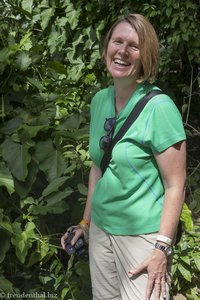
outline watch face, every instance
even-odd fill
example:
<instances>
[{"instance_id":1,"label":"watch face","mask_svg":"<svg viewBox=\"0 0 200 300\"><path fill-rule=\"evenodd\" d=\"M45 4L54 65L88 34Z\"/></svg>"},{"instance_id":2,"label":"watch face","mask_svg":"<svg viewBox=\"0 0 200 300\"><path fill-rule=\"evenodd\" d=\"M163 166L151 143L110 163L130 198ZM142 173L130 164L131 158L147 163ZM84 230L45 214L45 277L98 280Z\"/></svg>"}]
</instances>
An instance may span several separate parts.
<instances>
[{"instance_id":1,"label":"watch face","mask_svg":"<svg viewBox=\"0 0 200 300\"><path fill-rule=\"evenodd\" d=\"M166 250L166 254L168 257L171 253L172 255L172 248L170 247L169 246Z\"/></svg>"}]
</instances>

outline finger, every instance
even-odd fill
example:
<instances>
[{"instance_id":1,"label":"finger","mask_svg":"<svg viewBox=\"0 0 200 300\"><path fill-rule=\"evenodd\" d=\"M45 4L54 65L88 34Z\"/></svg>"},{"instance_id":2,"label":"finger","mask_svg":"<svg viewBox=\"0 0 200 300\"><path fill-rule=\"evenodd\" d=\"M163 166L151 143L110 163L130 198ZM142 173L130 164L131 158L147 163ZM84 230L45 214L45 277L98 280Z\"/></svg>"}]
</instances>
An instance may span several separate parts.
<instances>
[{"instance_id":1,"label":"finger","mask_svg":"<svg viewBox=\"0 0 200 300\"><path fill-rule=\"evenodd\" d=\"M154 279L149 277L148 279L146 291L145 296L145 300L149 300L151 296L154 284Z\"/></svg>"},{"instance_id":2,"label":"finger","mask_svg":"<svg viewBox=\"0 0 200 300\"><path fill-rule=\"evenodd\" d=\"M167 294L166 288L166 284L167 284L165 280L162 280L161 283L161 292L163 299L166 299L166 292Z\"/></svg>"},{"instance_id":3,"label":"finger","mask_svg":"<svg viewBox=\"0 0 200 300\"><path fill-rule=\"evenodd\" d=\"M65 233L61 238L61 245L64 250L65 250L65 241L67 237L67 233Z\"/></svg>"},{"instance_id":4,"label":"finger","mask_svg":"<svg viewBox=\"0 0 200 300\"><path fill-rule=\"evenodd\" d=\"M166 277L166 281L169 287L171 285L171 281L172 281L171 277L169 273L167 273Z\"/></svg>"},{"instance_id":5,"label":"finger","mask_svg":"<svg viewBox=\"0 0 200 300\"><path fill-rule=\"evenodd\" d=\"M72 240L71 241L71 245L73 246L79 238L82 234L83 236L83 230L80 228L79 228L74 231L75 233L75 234Z\"/></svg>"},{"instance_id":6,"label":"finger","mask_svg":"<svg viewBox=\"0 0 200 300\"><path fill-rule=\"evenodd\" d=\"M161 285L160 282L155 282L154 287L154 298L155 300L159 300L160 298L161 289Z\"/></svg>"},{"instance_id":7,"label":"finger","mask_svg":"<svg viewBox=\"0 0 200 300\"><path fill-rule=\"evenodd\" d=\"M128 272L129 276L138 275L136 274L142 273L145 269L146 271L147 265L148 265L146 261L144 261L144 262L140 264L134 269Z\"/></svg>"}]
</instances>

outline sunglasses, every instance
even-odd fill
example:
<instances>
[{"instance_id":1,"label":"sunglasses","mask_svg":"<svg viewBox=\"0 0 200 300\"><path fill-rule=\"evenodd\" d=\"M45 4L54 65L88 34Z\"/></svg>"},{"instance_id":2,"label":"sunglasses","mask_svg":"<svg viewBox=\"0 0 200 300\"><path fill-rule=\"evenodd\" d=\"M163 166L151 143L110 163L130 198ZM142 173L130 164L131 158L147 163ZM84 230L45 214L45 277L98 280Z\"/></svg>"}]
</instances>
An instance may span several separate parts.
<instances>
[{"instance_id":1,"label":"sunglasses","mask_svg":"<svg viewBox=\"0 0 200 300\"><path fill-rule=\"evenodd\" d=\"M104 125L104 129L107 133L107 135L101 137L99 143L100 148L105 152L108 151L111 145L112 141L113 134L116 122L116 117L111 117L113 118L106 118Z\"/></svg>"}]
</instances>

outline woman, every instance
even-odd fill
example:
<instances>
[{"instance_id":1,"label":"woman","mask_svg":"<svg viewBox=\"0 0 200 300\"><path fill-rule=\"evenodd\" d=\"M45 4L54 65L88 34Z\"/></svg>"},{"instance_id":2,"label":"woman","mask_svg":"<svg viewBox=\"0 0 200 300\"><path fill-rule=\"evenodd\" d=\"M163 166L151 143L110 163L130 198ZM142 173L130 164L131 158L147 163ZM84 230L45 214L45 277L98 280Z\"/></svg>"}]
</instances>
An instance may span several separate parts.
<instances>
[{"instance_id":1,"label":"woman","mask_svg":"<svg viewBox=\"0 0 200 300\"><path fill-rule=\"evenodd\" d=\"M113 79L114 85L102 90L95 95L91 105L90 154L93 164L90 171L88 197L82 221L76 229L72 244L86 231L90 224L89 250L93 300L169 299L169 276L168 272L170 263L171 246L174 240L184 200L184 190L186 174L185 170L186 150L185 135L180 115L172 100L166 95L158 95L152 98L142 111L139 117L113 149L111 161L102 177L100 165L105 146L103 142L105 136L110 138L111 134L115 135L137 102L151 90L159 89L148 82L156 76L159 60L159 44L154 29L147 19L138 14L131 14L119 20L112 26L106 37L103 57L108 71ZM67 233L61 239L63 249Z\"/></svg>"}]
</instances>

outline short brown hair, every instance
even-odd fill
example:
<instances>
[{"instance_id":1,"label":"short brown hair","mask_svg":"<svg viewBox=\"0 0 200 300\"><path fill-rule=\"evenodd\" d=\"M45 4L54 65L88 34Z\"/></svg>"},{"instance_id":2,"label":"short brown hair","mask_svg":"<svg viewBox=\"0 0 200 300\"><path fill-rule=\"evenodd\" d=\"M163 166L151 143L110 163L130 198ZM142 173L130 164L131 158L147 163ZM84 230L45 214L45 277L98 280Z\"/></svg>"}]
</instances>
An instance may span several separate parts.
<instances>
[{"instance_id":1,"label":"short brown hair","mask_svg":"<svg viewBox=\"0 0 200 300\"><path fill-rule=\"evenodd\" d=\"M112 26L108 32L105 39L104 44L104 49L102 55L104 60L107 53L108 44L111 38L113 32L117 25L122 22L128 22L134 29L138 33L139 43L140 54L142 66L142 73L140 76L139 80L143 81L144 80L155 79L158 71L159 63L159 43L157 35L154 28L150 22L142 15L138 14L130 14L116 21Z\"/></svg>"}]
</instances>

